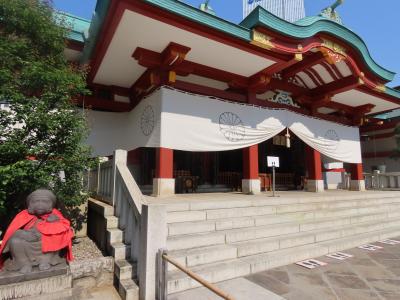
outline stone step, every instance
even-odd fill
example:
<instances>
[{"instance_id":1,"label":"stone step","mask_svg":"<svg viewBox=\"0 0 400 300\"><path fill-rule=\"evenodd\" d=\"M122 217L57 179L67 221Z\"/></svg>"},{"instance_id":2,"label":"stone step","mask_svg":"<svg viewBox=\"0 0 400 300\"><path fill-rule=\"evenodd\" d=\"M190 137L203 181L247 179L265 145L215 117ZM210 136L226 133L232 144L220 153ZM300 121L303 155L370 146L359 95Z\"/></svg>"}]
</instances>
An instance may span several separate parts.
<instances>
[{"instance_id":1,"label":"stone step","mask_svg":"<svg viewBox=\"0 0 400 300\"><path fill-rule=\"evenodd\" d=\"M230 218L215 220L205 220L199 221L174 223L168 224L168 232L169 236L173 236L185 234L190 234L242 228L294 222L314 222L323 221L326 219L334 218L336 219L345 217L350 218L347 222L356 223L359 219L361 223L364 220L372 220L376 214L386 214L389 210L392 214L396 214L400 215L400 203L398 204L385 204L378 207L374 206L361 208L343 208L334 210L310 212L295 212L278 215L265 215L252 217Z\"/></svg>"},{"instance_id":2,"label":"stone step","mask_svg":"<svg viewBox=\"0 0 400 300\"><path fill-rule=\"evenodd\" d=\"M110 243L110 244L123 242L123 238L124 232L121 230L117 228L113 228L115 229L107 229L107 242Z\"/></svg>"},{"instance_id":3,"label":"stone step","mask_svg":"<svg viewBox=\"0 0 400 300\"><path fill-rule=\"evenodd\" d=\"M170 250L186 249L199 247L216 245L225 243L225 235L222 231L221 233L204 233L171 237L167 239L167 249Z\"/></svg>"},{"instance_id":4,"label":"stone step","mask_svg":"<svg viewBox=\"0 0 400 300\"><path fill-rule=\"evenodd\" d=\"M226 260L234 259L238 257L237 252L237 247L234 245L221 244L221 245L210 246L185 250L181 250L171 251L167 254L172 257L177 261L183 265L187 267L191 267L210 263L219 262ZM172 270L177 269L170 263L167 270Z\"/></svg>"},{"instance_id":5,"label":"stone step","mask_svg":"<svg viewBox=\"0 0 400 300\"><path fill-rule=\"evenodd\" d=\"M131 260L127 260L123 259L124 260L116 260L115 262L114 273L119 280L129 279L133 279L136 280L137 278L136 273L137 275L137 264Z\"/></svg>"},{"instance_id":6,"label":"stone step","mask_svg":"<svg viewBox=\"0 0 400 300\"><path fill-rule=\"evenodd\" d=\"M250 264L239 260L231 260L229 261L216 263L190 269L193 271L204 279L210 282L216 282L223 281L239 277L245 276L250 274ZM168 272L168 294L174 293L185 290L195 288L200 286L200 283L190 278L179 270Z\"/></svg>"},{"instance_id":7,"label":"stone step","mask_svg":"<svg viewBox=\"0 0 400 300\"><path fill-rule=\"evenodd\" d=\"M118 218L114 216L107 216L105 217L106 221L106 228L109 229L117 229L118 227Z\"/></svg>"},{"instance_id":8,"label":"stone step","mask_svg":"<svg viewBox=\"0 0 400 300\"><path fill-rule=\"evenodd\" d=\"M353 236L336 239L328 242L317 243L272 251L267 253L259 254L250 256L197 266L190 269L203 278L213 283L259 272L269 269L324 255L334 252L340 251L360 245L377 241L383 239L400 236L400 226L397 227L374 231ZM169 294L178 292L197 287L200 285L178 270L169 271L168 278L168 292Z\"/></svg>"},{"instance_id":9,"label":"stone step","mask_svg":"<svg viewBox=\"0 0 400 300\"><path fill-rule=\"evenodd\" d=\"M388 219L383 223L378 223L375 221L337 226L333 228L315 230L304 232L299 232L284 234L283 231L275 236L264 238L257 238L256 235L248 236L246 240L237 242L232 242L228 244L220 244L216 246L201 247L190 249L179 250L170 252L169 254L188 267L213 262L222 261L230 258L235 254L235 248L237 257L241 257L259 254L276 250L290 248L318 242L328 241L332 239L337 239L378 230L381 230L400 225L400 219Z\"/></svg>"},{"instance_id":10,"label":"stone step","mask_svg":"<svg viewBox=\"0 0 400 300\"><path fill-rule=\"evenodd\" d=\"M130 257L130 252L131 248L130 245L126 245L123 243L121 242L117 242L119 243L114 243L110 245L110 251L115 260L120 260L129 259Z\"/></svg>"},{"instance_id":11,"label":"stone step","mask_svg":"<svg viewBox=\"0 0 400 300\"><path fill-rule=\"evenodd\" d=\"M124 279L119 281L119 286L118 290L119 294L123 300L138 300L139 298L139 288L135 281L131 279Z\"/></svg>"},{"instance_id":12,"label":"stone step","mask_svg":"<svg viewBox=\"0 0 400 300\"><path fill-rule=\"evenodd\" d=\"M113 216L114 214L114 207L101 201L97 200L93 198L90 198L88 202L89 207L94 210L101 215L106 217L107 216Z\"/></svg>"},{"instance_id":13,"label":"stone step","mask_svg":"<svg viewBox=\"0 0 400 300\"><path fill-rule=\"evenodd\" d=\"M344 193L336 196L326 195L328 196L319 195L316 197L312 196L308 197L295 197L285 198L287 197L271 198L267 197L263 198L257 197L258 198L251 197L244 199L236 200L229 196L228 195L225 200L195 201L187 202L182 201L173 203L168 203L167 208L167 212L204 210L225 209L232 208L265 206L303 204L318 203L341 202L345 202L354 201L354 200L374 203L390 202L400 202L399 193L393 192L378 193L372 192L367 192L365 193L355 193L348 194Z\"/></svg>"},{"instance_id":14,"label":"stone step","mask_svg":"<svg viewBox=\"0 0 400 300\"><path fill-rule=\"evenodd\" d=\"M235 218L252 217L270 215L280 215L289 213L312 212L318 213L321 217L325 213L323 212L337 209L350 210L354 212L358 210L366 212L373 212L377 206L400 206L400 199L396 198L389 198L385 199L372 200L368 202L362 201L339 201L328 203L306 203L286 205L287 204L277 205L268 205L253 207L255 206L244 207L226 208L206 210L176 211L167 213L167 224L175 223L214 220L218 220L230 218Z\"/></svg>"}]
</instances>

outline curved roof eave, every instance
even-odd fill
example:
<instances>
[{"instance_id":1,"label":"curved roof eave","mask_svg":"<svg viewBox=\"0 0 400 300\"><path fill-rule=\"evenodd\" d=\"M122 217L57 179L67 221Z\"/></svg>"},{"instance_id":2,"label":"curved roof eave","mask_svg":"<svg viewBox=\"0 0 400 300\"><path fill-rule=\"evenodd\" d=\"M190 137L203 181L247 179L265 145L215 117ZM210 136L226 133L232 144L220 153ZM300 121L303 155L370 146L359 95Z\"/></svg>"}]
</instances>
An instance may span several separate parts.
<instances>
[{"instance_id":1,"label":"curved roof eave","mask_svg":"<svg viewBox=\"0 0 400 300\"><path fill-rule=\"evenodd\" d=\"M306 26L297 25L286 21L277 17L259 6L239 24L235 24L226 20L202 11L194 7L179 1L163 0L142 0L144 2L203 25L228 34L234 37L250 42L251 40L251 29L258 25L265 26L288 36L301 39L308 38L320 32L326 32L335 36L351 44L362 56L367 65L371 71L384 80L389 81L393 80L395 73L388 70L377 64L372 58L363 40L353 32L343 26L328 20L320 20ZM89 40L92 40L88 48L85 44L84 56L86 62L91 56L101 27L111 0L98 0L96 8L97 20L93 21L89 30Z\"/></svg>"},{"instance_id":2,"label":"curved roof eave","mask_svg":"<svg viewBox=\"0 0 400 300\"><path fill-rule=\"evenodd\" d=\"M259 6L246 18L239 24L248 28L253 28L256 26L265 26L276 31L288 36L301 39L309 38L321 32L325 32L334 36L352 45L362 56L366 64L371 71L386 81L391 81L394 79L395 73L388 70L377 64L371 56L369 51L365 43L357 34L343 26L327 19L326 20L318 18L312 23L308 25L301 25L288 22L276 16Z\"/></svg>"}]
</instances>

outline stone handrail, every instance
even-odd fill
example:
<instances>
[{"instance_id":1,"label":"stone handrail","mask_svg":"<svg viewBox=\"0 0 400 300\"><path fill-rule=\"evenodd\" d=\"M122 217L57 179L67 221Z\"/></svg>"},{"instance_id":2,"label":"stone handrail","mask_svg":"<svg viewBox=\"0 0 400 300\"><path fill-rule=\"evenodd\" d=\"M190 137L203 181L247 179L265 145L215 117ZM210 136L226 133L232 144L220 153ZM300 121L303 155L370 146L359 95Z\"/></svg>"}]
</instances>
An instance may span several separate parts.
<instances>
[{"instance_id":1,"label":"stone handrail","mask_svg":"<svg viewBox=\"0 0 400 300\"><path fill-rule=\"evenodd\" d=\"M143 195L139 187L133 177L130 171L126 165L120 163L116 163L116 169L117 175L121 176L121 181L118 181L118 184L124 185L129 195L128 201L130 202L130 206L134 209L136 213L140 215L142 211L142 205L144 196ZM117 187L117 182L116 184L116 189Z\"/></svg>"},{"instance_id":2,"label":"stone handrail","mask_svg":"<svg viewBox=\"0 0 400 300\"><path fill-rule=\"evenodd\" d=\"M144 300L154 300L156 293L156 257L158 249L166 247L167 232L166 213L165 205L151 204L142 193L127 165L127 151L123 150L115 150L112 160L99 164L98 168L94 170L89 170L87 179L88 183L88 190L95 193L95 198L113 206L115 215L118 219L118 228L123 231L123 242L129 250L127 254L127 259L137 263L138 267L133 276L137 276L139 280L139 299Z\"/></svg>"},{"instance_id":3,"label":"stone handrail","mask_svg":"<svg viewBox=\"0 0 400 300\"><path fill-rule=\"evenodd\" d=\"M366 184L366 188L369 189L385 189L396 188L396 189L400 188L400 172L390 172L380 173L379 171L375 171L372 173L364 173L364 176Z\"/></svg>"}]
</instances>

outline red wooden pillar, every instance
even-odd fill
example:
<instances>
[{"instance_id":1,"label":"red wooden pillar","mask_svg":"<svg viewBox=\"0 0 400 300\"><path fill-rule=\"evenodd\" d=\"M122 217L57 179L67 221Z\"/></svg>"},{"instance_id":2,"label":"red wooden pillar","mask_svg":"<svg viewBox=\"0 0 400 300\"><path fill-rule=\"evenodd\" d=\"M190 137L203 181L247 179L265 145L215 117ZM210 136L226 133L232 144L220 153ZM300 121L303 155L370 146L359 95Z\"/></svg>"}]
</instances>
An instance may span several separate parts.
<instances>
[{"instance_id":1,"label":"red wooden pillar","mask_svg":"<svg viewBox=\"0 0 400 300\"><path fill-rule=\"evenodd\" d=\"M351 179L354 180L364 180L363 173L363 167L362 163L357 163L359 164L352 164L351 167Z\"/></svg>"},{"instance_id":2,"label":"red wooden pillar","mask_svg":"<svg viewBox=\"0 0 400 300\"><path fill-rule=\"evenodd\" d=\"M243 149L243 178L246 179L258 179L259 177L258 154L258 144Z\"/></svg>"},{"instance_id":3,"label":"red wooden pillar","mask_svg":"<svg viewBox=\"0 0 400 300\"><path fill-rule=\"evenodd\" d=\"M243 170L242 191L245 193L256 194L260 192L259 166L258 163L258 144L243 149Z\"/></svg>"},{"instance_id":4,"label":"red wooden pillar","mask_svg":"<svg viewBox=\"0 0 400 300\"><path fill-rule=\"evenodd\" d=\"M363 167L362 163L358 163L356 164L352 164L351 167L351 173L350 190L357 191L365 191L365 183L363 173Z\"/></svg>"},{"instance_id":5,"label":"red wooden pillar","mask_svg":"<svg viewBox=\"0 0 400 300\"><path fill-rule=\"evenodd\" d=\"M307 185L307 190L313 192L320 192L324 191L324 184L323 180L322 173L321 154L316 150L307 145L306 148L306 160L308 172Z\"/></svg>"},{"instance_id":6,"label":"red wooden pillar","mask_svg":"<svg viewBox=\"0 0 400 300\"><path fill-rule=\"evenodd\" d=\"M172 149L164 148L160 148L162 147L156 149L156 168L155 177L158 178L173 178L173 151Z\"/></svg>"},{"instance_id":7,"label":"red wooden pillar","mask_svg":"<svg viewBox=\"0 0 400 300\"><path fill-rule=\"evenodd\" d=\"M170 195L175 193L175 180L173 177L173 150L166 148L160 148L162 147L156 149L156 164L155 177L153 180L153 196L165 196Z\"/></svg>"},{"instance_id":8,"label":"red wooden pillar","mask_svg":"<svg viewBox=\"0 0 400 300\"><path fill-rule=\"evenodd\" d=\"M319 152L309 146L306 146L306 159L308 171L308 179L317 180L322 180L322 173L321 156Z\"/></svg>"}]
</instances>

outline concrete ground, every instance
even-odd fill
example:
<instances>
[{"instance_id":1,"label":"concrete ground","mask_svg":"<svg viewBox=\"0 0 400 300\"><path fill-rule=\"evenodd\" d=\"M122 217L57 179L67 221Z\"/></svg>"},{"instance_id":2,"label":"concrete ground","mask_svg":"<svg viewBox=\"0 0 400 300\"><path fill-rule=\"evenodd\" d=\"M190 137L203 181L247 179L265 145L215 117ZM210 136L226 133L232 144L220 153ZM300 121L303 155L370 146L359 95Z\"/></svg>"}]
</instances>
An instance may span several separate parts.
<instances>
[{"instance_id":1,"label":"concrete ground","mask_svg":"<svg viewBox=\"0 0 400 300\"><path fill-rule=\"evenodd\" d=\"M328 300L332 299L349 300L400 300L400 245L389 245L378 243L372 243L385 248L372 252L356 248L348 250L342 252L354 255L354 257L341 261L325 257L320 257L315 259L328 263L328 265L311 270L294 264L251 275L246 277L219 283L218 286L237 300L276 300L280 299L299 300ZM197 289L170 295L168 300L198 300L203 299L208 300L221 299L204 288ZM400 240L400 237L395 239Z\"/></svg>"}]
</instances>

